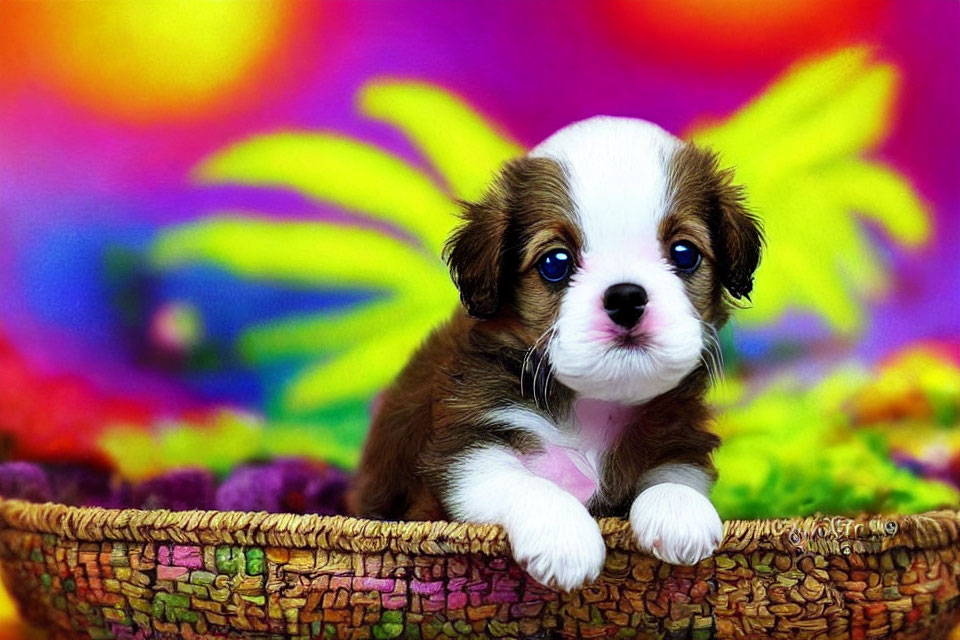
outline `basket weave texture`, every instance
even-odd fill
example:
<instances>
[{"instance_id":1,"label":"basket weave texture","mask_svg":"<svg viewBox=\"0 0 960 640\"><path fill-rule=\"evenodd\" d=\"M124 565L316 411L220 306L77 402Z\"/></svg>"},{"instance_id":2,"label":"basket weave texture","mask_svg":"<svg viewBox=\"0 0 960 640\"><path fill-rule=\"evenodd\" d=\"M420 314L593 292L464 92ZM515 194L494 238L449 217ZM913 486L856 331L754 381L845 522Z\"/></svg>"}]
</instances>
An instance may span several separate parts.
<instances>
[{"instance_id":1,"label":"basket weave texture","mask_svg":"<svg viewBox=\"0 0 960 640\"><path fill-rule=\"evenodd\" d=\"M0 565L4 579L28 620L52 630L54 637L129 638L266 637L387 638L534 637L739 638L922 638L956 620L960 574L960 514L950 511L884 518L821 518L726 522L722 549L695 567L672 567L636 550L627 522L611 518L599 521L609 550L605 568L598 582L573 593L559 593L534 582L509 558L509 546L500 527L446 522L390 523L349 518L234 512L109 510L4 500L0 502Z\"/></svg>"}]
</instances>

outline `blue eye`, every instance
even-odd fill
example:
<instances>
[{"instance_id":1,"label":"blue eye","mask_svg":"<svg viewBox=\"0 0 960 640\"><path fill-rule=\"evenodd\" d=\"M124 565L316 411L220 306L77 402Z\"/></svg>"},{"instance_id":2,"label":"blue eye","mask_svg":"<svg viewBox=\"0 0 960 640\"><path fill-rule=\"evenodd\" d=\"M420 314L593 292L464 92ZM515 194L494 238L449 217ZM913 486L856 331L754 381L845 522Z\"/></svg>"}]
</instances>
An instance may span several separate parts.
<instances>
[{"instance_id":1,"label":"blue eye","mask_svg":"<svg viewBox=\"0 0 960 640\"><path fill-rule=\"evenodd\" d=\"M687 273L691 273L696 270L701 261L701 253L692 243L681 241L673 244L670 251L671 259L679 271Z\"/></svg>"},{"instance_id":2,"label":"blue eye","mask_svg":"<svg viewBox=\"0 0 960 640\"><path fill-rule=\"evenodd\" d=\"M561 249L556 249L549 252L542 257L539 263L539 272L544 280L552 283L561 282L569 276L572 265L572 261L568 251Z\"/></svg>"}]
</instances>

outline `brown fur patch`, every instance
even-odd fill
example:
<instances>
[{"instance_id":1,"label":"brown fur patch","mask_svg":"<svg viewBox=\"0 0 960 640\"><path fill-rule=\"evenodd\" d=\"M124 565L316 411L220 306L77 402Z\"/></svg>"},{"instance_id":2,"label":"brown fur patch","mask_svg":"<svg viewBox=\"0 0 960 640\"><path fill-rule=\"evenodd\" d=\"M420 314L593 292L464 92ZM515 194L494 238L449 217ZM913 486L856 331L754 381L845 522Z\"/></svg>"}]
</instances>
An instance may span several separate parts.
<instances>
[{"instance_id":1,"label":"brown fur patch","mask_svg":"<svg viewBox=\"0 0 960 640\"><path fill-rule=\"evenodd\" d=\"M462 203L462 224L446 243L444 253L465 307L470 315L480 318L491 318L504 306L516 299L512 285L518 273L526 273L538 258L537 247L552 243L572 249L575 256L580 244L579 230L572 218L573 207L568 194L566 178L561 167L554 161L547 159L522 158L507 163L483 199L477 203Z\"/></svg>"},{"instance_id":2,"label":"brown fur patch","mask_svg":"<svg viewBox=\"0 0 960 640\"><path fill-rule=\"evenodd\" d=\"M660 225L660 237L665 257L669 255L670 245L679 240L692 241L703 254L703 263L694 273L684 277L689 297L704 320L719 329L729 317L732 300L748 296L752 287L753 274L759 263L763 242L760 221L745 208L742 186L733 184L733 170L719 168L718 156L710 151L687 143L672 159L669 177L672 206Z\"/></svg>"}]
</instances>

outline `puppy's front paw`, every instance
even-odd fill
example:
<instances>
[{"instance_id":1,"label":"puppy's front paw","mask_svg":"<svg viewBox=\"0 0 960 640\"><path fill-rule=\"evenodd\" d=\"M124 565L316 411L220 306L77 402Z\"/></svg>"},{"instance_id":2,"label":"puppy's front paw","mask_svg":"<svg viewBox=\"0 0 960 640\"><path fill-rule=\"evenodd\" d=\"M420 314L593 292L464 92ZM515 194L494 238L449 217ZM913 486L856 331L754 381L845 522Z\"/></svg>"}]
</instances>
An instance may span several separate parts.
<instances>
[{"instance_id":1,"label":"puppy's front paw","mask_svg":"<svg viewBox=\"0 0 960 640\"><path fill-rule=\"evenodd\" d=\"M646 489L635 499L630 512L630 521L639 546L659 559L672 564L693 565L712 554L720 544L722 537L722 524L716 510L709 499L696 490L686 485L668 482L654 485Z\"/></svg>"},{"instance_id":2,"label":"puppy's front paw","mask_svg":"<svg viewBox=\"0 0 960 640\"><path fill-rule=\"evenodd\" d=\"M539 583L566 591L574 590L597 578L604 564L606 548L597 523L577 500L568 495L570 501L552 502L551 508L538 508L517 519L507 530L515 560Z\"/></svg>"}]
</instances>

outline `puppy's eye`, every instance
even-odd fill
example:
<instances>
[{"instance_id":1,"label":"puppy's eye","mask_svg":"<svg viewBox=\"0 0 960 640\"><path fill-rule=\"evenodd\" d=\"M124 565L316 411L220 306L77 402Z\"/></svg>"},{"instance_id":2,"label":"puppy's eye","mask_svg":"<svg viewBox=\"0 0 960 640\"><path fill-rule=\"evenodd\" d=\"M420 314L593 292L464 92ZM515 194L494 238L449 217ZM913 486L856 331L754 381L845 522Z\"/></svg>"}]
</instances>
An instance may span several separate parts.
<instances>
[{"instance_id":1,"label":"puppy's eye","mask_svg":"<svg viewBox=\"0 0 960 640\"><path fill-rule=\"evenodd\" d=\"M569 253L565 250L561 249L555 249L545 254L540 260L538 267L542 278L548 282L555 283L563 281L569 276L572 266L572 260Z\"/></svg>"},{"instance_id":2,"label":"puppy's eye","mask_svg":"<svg viewBox=\"0 0 960 640\"><path fill-rule=\"evenodd\" d=\"M701 253L692 243L684 241L680 241L673 244L670 251L671 259L678 270L687 273L693 273L701 263Z\"/></svg>"}]
</instances>

